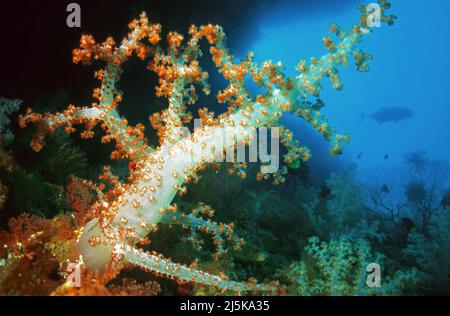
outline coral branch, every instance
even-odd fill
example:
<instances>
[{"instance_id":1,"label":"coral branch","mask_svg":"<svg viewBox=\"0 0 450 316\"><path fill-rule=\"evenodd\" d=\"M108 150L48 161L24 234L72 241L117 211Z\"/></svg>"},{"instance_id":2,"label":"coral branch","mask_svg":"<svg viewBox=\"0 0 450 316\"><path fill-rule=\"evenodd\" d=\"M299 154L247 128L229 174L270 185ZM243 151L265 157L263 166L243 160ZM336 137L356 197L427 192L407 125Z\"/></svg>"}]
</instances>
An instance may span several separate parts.
<instances>
[{"instance_id":1,"label":"coral branch","mask_svg":"<svg viewBox=\"0 0 450 316\"><path fill-rule=\"evenodd\" d=\"M124 261L140 267L157 274L171 278L184 283L190 282L205 286L210 286L225 291L231 291L240 293L245 292L269 292L273 294L280 293L282 291L277 284L259 284L255 282L242 282L230 281L223 277L217 276L178 264L172 262L157 255L153 255L147 252L142 251L128 245L124 245L120 252L123 256Z\"/></svg>"},{"instance_id":2,"label":"coral branch","mask_svg":"<svg viewBox=\"0 0 450 316\"><path fill-rule=\"evenodd\" d=\"M198 217L197 214L202 213L207 213L208 216L212 216L213 211L209 206L203 205L192 211L192 214L186 215L175 210L164 213L160 220L161 223L174 224L181 225L192 230L192 232L201 231L212 234L214 237L214 243L217 248L217 255L221 255L225 252L224 245L226 240L233 241L235 249L239 249L243 242L243 240L236 237L233 233L233 224L229 225L221 223L219 224L212 221L210 219L206 220Z\"/></svg>"}]
</instances>

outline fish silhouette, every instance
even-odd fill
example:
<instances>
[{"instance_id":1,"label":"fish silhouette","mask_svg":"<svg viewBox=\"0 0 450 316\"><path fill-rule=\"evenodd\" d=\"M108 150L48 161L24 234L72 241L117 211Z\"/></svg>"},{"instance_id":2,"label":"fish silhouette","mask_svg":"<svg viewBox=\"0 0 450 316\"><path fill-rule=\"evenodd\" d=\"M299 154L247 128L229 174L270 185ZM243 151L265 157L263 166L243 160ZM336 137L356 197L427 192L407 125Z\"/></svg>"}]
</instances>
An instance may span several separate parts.
<instances>
[{"instance_id":1,"label":"fish silhouette","mask_svg":"<svg viewBox=\"0 0 450 316\"><path fill-rule=\"evenodd\" d=\"M387 184L384 184L380 189L381 192L386 193L390 193L390 190Z\"/></svg>"},{"instance_id":2,"label":"fish silhouette","mask_svg":"<svg viewBox=\"0 0 450 316\"><path fill-rule=\"evenodd\" d=\"M367 116L365 116L362 112L360 122L361 122L368 118L376 122L381 125L387 123L392 122L396 122L408 119L414 116L414 114L409 108L403 107L382 107L381 109Z\"/></svg>"}]
</instances>

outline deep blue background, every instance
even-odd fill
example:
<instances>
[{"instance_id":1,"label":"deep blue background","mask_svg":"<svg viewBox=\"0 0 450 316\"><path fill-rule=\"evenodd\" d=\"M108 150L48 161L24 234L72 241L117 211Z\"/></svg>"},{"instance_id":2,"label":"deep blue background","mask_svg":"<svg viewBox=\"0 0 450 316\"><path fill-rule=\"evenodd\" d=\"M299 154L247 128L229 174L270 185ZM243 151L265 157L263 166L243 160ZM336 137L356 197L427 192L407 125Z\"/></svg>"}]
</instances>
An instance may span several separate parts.
<instances>
[{"instance_id":1,"label":"deep blue background","mask_svg":"<svg viewBox=\"0 0 450 316\"><path fill-rule=\"evenodd\" d=\"M358 163L361 169L371 168L378 165L395 165L403 162L405 153L418 149L427 151L430 159L448 160L450 156L450 104L449 100L450 42L450 2L444 0L422 1L394 1L390 12L399 17L394 26L390 27L384 25L368 36L362 45L363 49L374 56L368 73L357 73L353 64L341 72L345 90L341 92L333 91L327 83L321 96L326 104L325 112L329 117L331 124L343 132L349 132L353 138L346 150L347 155L351 154L354 160L360 152L364 152ZM321 40L322 36L327 34L329 24L335 22L347 29L356 21L358 13L353 7L360 2L355 1L332 7L317 2L308 6L296 5L293 0L290 5L283 5L260 16L259 21L260 34L247 48L255 51L258 62L268 59L283 61L290 75L295 75L295 66L300 59L323 55L325 51ZM384 106L389 107L400 106L410 108L415 114L413 118L395 123L389 123L382 125L370 120L360 121L360 113L371 114ZM297 128L299 139L305 133L305 143L311 142L311 135L303 128ZM290 126L299 125L298 120L289 120ZM385 154L389 154L389 160L384 159Z\"/></svg>"}]
</instances>

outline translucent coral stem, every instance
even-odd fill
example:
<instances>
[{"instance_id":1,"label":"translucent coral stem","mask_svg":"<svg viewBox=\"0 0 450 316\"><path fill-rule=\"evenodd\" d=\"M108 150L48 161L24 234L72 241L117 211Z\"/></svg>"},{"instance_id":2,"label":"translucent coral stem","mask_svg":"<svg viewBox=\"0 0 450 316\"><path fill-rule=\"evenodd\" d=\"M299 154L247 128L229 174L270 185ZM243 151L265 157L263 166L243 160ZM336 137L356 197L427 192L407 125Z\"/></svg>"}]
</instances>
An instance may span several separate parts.
<instances>
[{"instance_id":1,"label":"translucent coral stem","mask_svg":"<svg viewBox=\"0 0 450 316\"><path fill-rule=\"evenodd\" d=\"M280 291L277 285L265 284L258 284L255 282L245 282L229 281L222 277L204 272L178 264L172 262L159 256L151 254L127 245L124 245L122 249L124 262L129 263L150 271L151 272L163 275L167 277L172 278L180 282L192 282L204 286L211 286L223 291L244 292L265 292L276 293Z\"/></svg>"},{"instance_id":2,"label":"translucent coral stem","mask_svg":"<svg viewBox=\"0 0 450 316\"><path fill-rule=\"evenodd\" d=\"M243 242L233 234L233 229L232 225L223 224L214 222L210 220L205 220L196 216L192 214L186 215L178 212L174 213L164 214L160 220L160 222L170 224L174 224L181 225L192 230L194 232L199 231L203 231L212 234L214 237L214 244L216 245L218 254L225 252L224 246L225 240L229 240L233 242L238 246Z\"/></svg>"}]
</instances>

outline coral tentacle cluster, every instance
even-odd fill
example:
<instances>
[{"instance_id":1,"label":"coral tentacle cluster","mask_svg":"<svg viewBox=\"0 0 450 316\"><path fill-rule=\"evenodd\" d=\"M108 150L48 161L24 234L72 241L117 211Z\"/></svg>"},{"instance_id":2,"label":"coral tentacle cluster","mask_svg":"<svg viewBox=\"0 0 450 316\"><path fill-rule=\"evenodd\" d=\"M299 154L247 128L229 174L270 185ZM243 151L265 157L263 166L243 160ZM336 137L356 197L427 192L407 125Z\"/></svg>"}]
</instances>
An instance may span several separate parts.
<instances>
[{"instance_id":1,"label":"coral tentacle cluster","mask_svg":"<svg viewBox=\"0 0 450 316\"><path fill-rule=\"evenodd\" d=\"M324 42L328 52L320 58L312 58L310 64L302 60L298 65L299 76L290 79L283 72L283 64L266 61L260 67L254 60L253 53L249 53L244 61L236 63L226 47L226 35L218 25L190 26L189 39L185 41L184 36L174 32L167 33L167 49L161 45L162 33L160 24L152 24L145 13L129 24L130 32L118 46L111 37L99 45L90 34L82 36L79 47L72 52L74 63L89 64L95 61L105 62L107 67L94 73L102 85L93 92L94 103L84 107L70 106L60 114L36 114L30 109L19 119L23 128L29 123L38 123L38 131L30 145L38 152L44 145L46 136L62 126L69 133L75 132L75 125L85 125L81 135L84 139L94 137L94 127L100 126L106 134L101 137L104 144L115 140L115 149L111 155L111 159L129 159L130 176L127 183L123 183L106 168L100 179L112 183L112 189L100 192L98 200L93 203L85 217L84 226L79 229L75 246L87 267L93 270L102 270L107 266L119 268L122 263L129 263L183 282L191 282L233 291L278 291L277 285L265 285L254 282L236 282L174 263L160 255L145 252L135 247L136 243L144 243L147 236L160 222L170 222L209 232L213 235L219 253L224 250L224 240L231 240L239 246L240 240L232 236L232 225L218 224L196 216L213 211L203 205L189 216L181 213L172 202L176 194L184 192L186 183L196 179L197 173L227 150L234 149L238 143L248 144L254 136L254 128L280 127L281 142L287 149L284 159L285 163L308 160L311 155L308 149L299 145L289 130L281 124L283 113L295 113L319 132L331 145L331 155L340 154L349 136L335 131L321 112L322 102L306 102L307 97L319 95L322 79L328 76L334 88L340 90L342 86L336 66L345 66L350 57L354 57L359 71L368 71L367 60L371 58L357 47L358 42L371 31L367 24L368 12L362 9L363 15L359 23L346 32L335 24L330 27L331 34L336 36L336 42L326 35ZM159 137L159 145L154 149L144 136L144 124L132 126L119 114L118 107L123 95L116 87L122 73L122 65L134 54L160 79L155 94L168 100L168 108L149 117ZM208 74L198 63L201 56L200 43L204 38L209 44L209 52L219 71L228 82L228 86L217 94L217 101L228 105L228 110L218 116L204 108L199 111L202 126L186 136L186 126L194 117L187 107L197 101L197 89L209 94ZM249 77L266 92L254 97L245 86ZM382 21L392 24L393 17L384 15L390 5L386 0L380 0ZM273 174L275 183L282 181L283 167ZM234 130L231 142L223 142L224 132ZM259 173L258 178L268 178L268 175ZM239 171L243 164L233 164Z\"/></svg>"}]
</instances>

